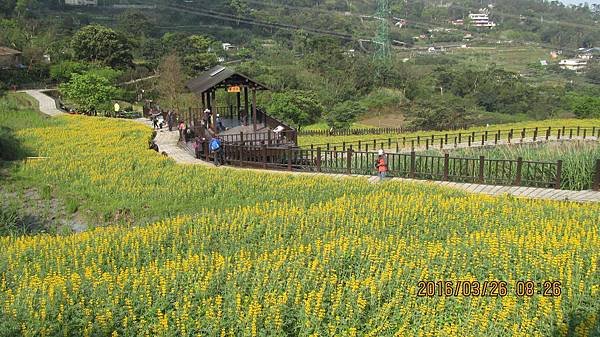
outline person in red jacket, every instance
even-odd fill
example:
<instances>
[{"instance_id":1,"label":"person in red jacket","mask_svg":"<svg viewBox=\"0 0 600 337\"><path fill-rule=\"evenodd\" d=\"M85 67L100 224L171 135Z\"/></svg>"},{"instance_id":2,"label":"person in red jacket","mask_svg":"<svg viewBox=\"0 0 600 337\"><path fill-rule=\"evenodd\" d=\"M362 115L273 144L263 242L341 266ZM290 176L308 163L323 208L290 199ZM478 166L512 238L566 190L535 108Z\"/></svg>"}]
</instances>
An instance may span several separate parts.
<instances>
[{"instance_id":1,"label":"person in red jacket","mask_svg":"<svg viewBox=\"0 0 600 337\"><path fill-rule=\"evenodd\" d=\"M387 156L385 154L382 148L378 152L378 157L375 166L377 170L380 181L382 181L385 177L388 170Z\"/></svg>"}]
</instances>

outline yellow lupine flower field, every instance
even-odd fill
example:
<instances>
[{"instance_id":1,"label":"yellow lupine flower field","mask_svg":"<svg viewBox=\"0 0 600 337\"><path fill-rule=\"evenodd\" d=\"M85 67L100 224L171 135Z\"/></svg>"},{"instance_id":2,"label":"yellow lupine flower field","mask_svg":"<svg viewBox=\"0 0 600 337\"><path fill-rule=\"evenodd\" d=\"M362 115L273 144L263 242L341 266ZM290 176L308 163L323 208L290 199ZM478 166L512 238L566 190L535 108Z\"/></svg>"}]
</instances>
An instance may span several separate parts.
<instances>
[{"instance_id":1,"label":"yellow lupine flower field","mask_svg":"<svg viewBox=\"0 0 600 337\"><path fill-rule=\"evenodd\" d=\"M42 235L0 238L0 336L493 336L590 336L600 333L600 205L483 196L422 184L395 182L374 185L361 178L341 179L180 165L146 148L150 130L133 122L68 116L51 125L20 130L17 136L47 159L21 164L14 174L37 185L50 185L57 194L75 197L97 217L118 209L128 209L135 217L147 219L148 225L122 223L68 235ZM419 297L419 281L507 282L504 296L435 295ZM517 295L518 281L560 281L560 296Z\"/></svg>"}]
</instances>

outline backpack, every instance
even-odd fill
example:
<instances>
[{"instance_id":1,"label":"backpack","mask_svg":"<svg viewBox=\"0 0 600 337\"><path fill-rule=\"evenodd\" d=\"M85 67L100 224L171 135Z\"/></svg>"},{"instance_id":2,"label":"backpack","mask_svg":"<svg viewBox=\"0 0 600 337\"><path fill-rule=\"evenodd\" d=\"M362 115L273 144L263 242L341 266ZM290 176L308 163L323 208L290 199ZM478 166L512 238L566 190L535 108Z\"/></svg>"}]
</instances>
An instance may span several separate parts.
<instances>
[{"instance_id":1,"label":"backpack","mask_svg":"<svg viewBox=\"0 0 600 337\"><path fill-rule=\"evenodd\" d=\"M221 141L217 139L213 138L210 143L210 150L212 151L216 151L220 149L221 145Z\"/></svg>"}]
</instances>

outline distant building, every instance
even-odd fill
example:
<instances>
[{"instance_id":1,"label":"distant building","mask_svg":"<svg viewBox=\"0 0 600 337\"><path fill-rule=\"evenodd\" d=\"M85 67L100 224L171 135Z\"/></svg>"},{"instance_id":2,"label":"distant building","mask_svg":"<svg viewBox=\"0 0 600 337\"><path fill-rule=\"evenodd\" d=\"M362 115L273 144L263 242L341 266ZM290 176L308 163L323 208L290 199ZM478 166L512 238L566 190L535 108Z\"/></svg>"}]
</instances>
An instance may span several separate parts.
<instances>
[{"instance_id":1,"label":"distant building","mask_svg":"<svg viewBox=\"0 0 600 337\"><path fill-rule=\"evenodd\" d=\"M458 20L453 20L451 21L452 25L459 26L463 26L464 24L464 20L462 19L456 19Z\"/></svg>"},{"instance_id":2,"label":"distant building","mask_svg":"<svg viewBox=\"0 0 600 337\"><path fill-rule=\"evenodd\" d=\"M76 6L97 6L98 4L98 0L65 0L65 5Z\"/></svg>"},{"instance_id":3,"label":"distant building","mask_svg":"<svg viewBox=\"0 0 600 337\"><path fill-rule=\"evenodd\" d=\"M600 48L595 47L597 48L590 48L586 49L582 48L579 49L580 53L577 56L577 58L589 60L600 56Z\"/></svg>"},{"instance_id":4,"label":"distant building","mask_svg":"<svg viewBox=\"0 0 600 337\"><path fill-rule=\"evenodd\" d=\"M395 26L401 28L407 25L407 21L404 19L399 19L395 24Z\"/></svg>"},{"instance_id":5,"label":"distant building","mask_svg":"<svg viewBox=\"0 0 600 337\"><path fill-rule=\"evenodd\" d=\"M589 60L576 58L577 59L566 59L562 60L559 62L559 66L563 69L573 70L573 71L577 72L581 72L587 65L588 61Z\"/></svg>"},{"instance_id":6,"label":"distant building","mask_svg":"<svg viewBox=\"0 0 600 337\"><path fill-rule=\"evenodd\" d=\"M16 50L6 47L0 47L0 68L11 68L19 66L22 63L21 58L22 53L20 51Z\"/></svg>"},{"instance_id":7,"label":"distant building","mask_svg":"<svg viewBox=\"0 0 600 337\"><path fill-rule=\"evenodd\" d=\"M228 51L237 49L237 47L236 46L229 43L222 43L222 47L224 51Z\"/></svg>"},{"instance_id":8,"label":"distant building","mask_svg":"<svg viewBox=\"0 0 600 337\"><path fill-rule=\"evenodd\" d=\"M483 27L492 28L496 26L495 22L489 20L489 15L485 13L471 13L473 14L469 14L469 18L471 25L478 27Z\"/></svg>"}]
</instances>

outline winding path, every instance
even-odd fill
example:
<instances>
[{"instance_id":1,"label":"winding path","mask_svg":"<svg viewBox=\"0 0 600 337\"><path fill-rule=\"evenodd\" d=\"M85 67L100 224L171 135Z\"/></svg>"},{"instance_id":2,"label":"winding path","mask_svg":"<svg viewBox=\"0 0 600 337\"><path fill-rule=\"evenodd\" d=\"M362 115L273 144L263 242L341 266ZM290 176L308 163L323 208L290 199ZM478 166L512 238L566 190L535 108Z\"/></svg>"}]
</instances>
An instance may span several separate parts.
<instances>
[{"instance_id":1,"label":"winding path","mask_svg":"<svg viewBox=\"0 0 600 337\"><path fill-rule=\"evenodd\" d=\"M43 92L47 90L22 90L24 91L19 91L27 94L37 100L39 104L39 110L45 114L53 117L65 114L63 111L59 110L56 106L56 101L52 98Z\"/></svg>"},{"instance_id":2,"label":"winding path","mask_svg":"<svg viewBox=\"0 0 600 337\"><path fill-rule=\"evenodd\" d=\"M469 192L491 195L511 195L517 197L521 197L537 199L570 201L583 202L600 202L600 191L594 191L588 190L580 191L562 190L543 188L489 185L451 182L443 181L429 181L401 178L391 178L387 180L395 181L414 182L445 186L462 190ZM189 152L178 146L178 140L179 136L178 131L170 131L165 129L158 130L155 140L160 152L164 152L176 162L182 164L190 164L201 165L209 167L214 165L202 160L194 158ZM248 170L255 170L263 173L278 174L286 174L320 176L328 176L339 179L343 179L349 177L355 177L365 179L372 183L378 182L378 178L373 176L332 174L305 172L294 172L236 168L223 166L219 169ZM53 99L42 93L42 90L29 90L23 91L39 101L40 111L47 115L54 116L65 114L57 109ZM135 122L141 123L151 128L153 124L146 118L138 118Z\"/></svg>"}]
</instances>

